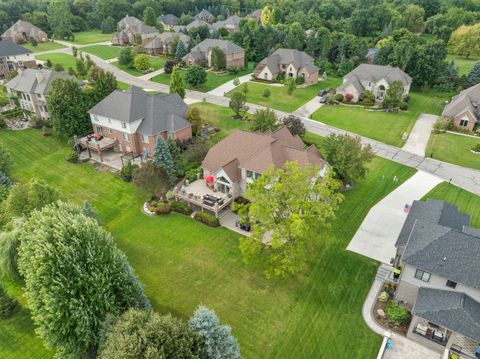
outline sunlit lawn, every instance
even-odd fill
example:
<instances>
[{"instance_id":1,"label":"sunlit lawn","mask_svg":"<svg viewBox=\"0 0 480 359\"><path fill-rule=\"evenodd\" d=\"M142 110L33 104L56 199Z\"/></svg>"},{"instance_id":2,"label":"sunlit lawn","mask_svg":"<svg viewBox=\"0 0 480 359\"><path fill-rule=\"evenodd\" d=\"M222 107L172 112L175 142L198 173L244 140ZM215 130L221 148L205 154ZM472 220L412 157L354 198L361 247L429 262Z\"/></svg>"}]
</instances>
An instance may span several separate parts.
<instances>
[{"instance_id":1,"label":"sunlit lawn","mask_svg":"<svg viewBox=\"0 0 480 359\"><path fill-rule=\"evenodd\" d=\"M73 55L62 53L52 53L48 54L37 55L34 57L38 60L45 61L50 60L54 66L54 64L61 64L66 72L70 67L75 70L76 70L76 59Z\"/></svg>"},{"instance_id":2,"label":"sunlit lawn","mask_svg":"<svg viewBox=\"0 0 480 359\"><path fill-rule=\"evenodd\" d=\"M134 68L130 68L126 66L122 65L117 61L113 62L111 64L122 70L133 76L138 77L143 75L145 74L141 72ZM165 59L161 57L155 56L149 56L151 63L151 67L153 71L154 71L158 70L164 67L165 63Z\"/></svg>"},{"instance_id":3,"label":"sunlit lawn","mask_svg":"<svg viewBox=\"0 0 480 359\"><path fill-rule=\"evenodd\" d=\"M99 57L102 59L106 60L118 57L123 47L104 45L93 45L91 46L83 47L79 50Z\"/></svg>"},{"instance_id":4,"label":"sunlit lawn","mask_svg":"<svg viewBox=\"0 0 480 359\"><path fill-rule=\"evenodd\" d=\"M455 62L459 69L460 76L461 75L467 75L470 71L476 62L480 61L480 57L466 58L460 56L454 55L448 55L447 58L448 61L451 61L451 59L455 59Z\"/></svg>"},{"instance_id":5,"label":"sunlit lawn","mask_svg":"<svg viewBox=\"0 0 480 359\"><path fill-rule=\"evenodd\" d=\"M112 37L112 34L104 34L99 31L83 31L85 32L80 32L74 33L74 40L69 42L80 45L99 42L111 41Z\"/></svg>"},{"instance_id":6,"label":"sunlit lawn","mask_svg":"<svg viewBox=\"0 0 480 359\"><path fill-rule=\"evenodd\" d=\"M36 45L38 46L32 46L30 43L22 45L24 47L35 53L60 49L64 48L66 47L62 45L54 42L41 42Z\"/></svg>"},{"instance_id":7,"label":"sunlit lawn","mask_svg":"<svg viewBox=\"0 0 480 359\"><path fill-rule=\"evenodd\" d=\"M432 134L429 141L426 151L427 156L443 161L471 168L480 169L480 155L471 152L470 149L480 143L480 138L469 137L461 135L446 133L439 134Z\"/></svg>"}]
</instances>

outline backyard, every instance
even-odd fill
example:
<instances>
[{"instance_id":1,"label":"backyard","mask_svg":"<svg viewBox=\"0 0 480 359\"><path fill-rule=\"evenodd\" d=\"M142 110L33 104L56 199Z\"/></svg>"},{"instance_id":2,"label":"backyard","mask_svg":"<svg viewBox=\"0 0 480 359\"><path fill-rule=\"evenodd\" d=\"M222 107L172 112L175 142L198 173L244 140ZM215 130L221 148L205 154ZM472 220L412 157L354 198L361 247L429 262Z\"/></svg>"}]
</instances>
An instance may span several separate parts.
<instances>
[{"instance_id":1,"label":"backyard","mask_svg":"<svg viewBox=\"0 0 480 359\"><path fill-rule=\"evenodd\" d=\"M66 47L62 45L54 42L49 41L51 42L41 42L36 45L38 46L33 46L29 43L22 45L24 47L35 53L47 51L56 50L61 49Z\"/></svg>"},{"instance_id":2,"label":"backyard","mask_svg":"<svg viewBox=\"0 0 480 359\"><path fill-rule=\"evenodd\" d=\"M144 75L144 73L134 68L130 68L124 65L119 64L118 61L112 62L112 66L113 65L125 72L133 76L138 77ZM155 71L160 69L164 67L165 63L165 59L161 57L155 56L147 56L150 58L151 64L151 68Z\"/></svg>"},{"instance_id":3,"label":"backyard","mask_svg":"<svg viewBox=\"0 0 480 359\"><path fill-rule=\"evenodd\" d=\"M455 58L455 62L459 69L460 76L461 75L467 75L476 62L480 61L480 58L477 57L469 58L468 59L460 56L452 55L448 55L446 60L450 61Z\"/></svg>"},{"instance_id":4,"label":"backyard","mask_svg":"<svg viewBox=\"0 0 480 359\"><path fill-rule=\"evenodd\" d=\"M317 84L302 88L296 88L291 95L288 94L286 86L279 86L258 82L248 82L247 102L253 103L285 112L290 112L294 111L312 99L316 97L318 92L322 89L331 88L335 88L341 84L341 79L333 77L330 77L328 80L322 81ZM242 84L237 88L229 92L226 96L231 97L235 91L241 91L245 84ZM267 88L270 92L270 97L264 97L264 92Z\"/></svg>"},{"instance_id":5,"label":"backyard","mask_svg":"<svg viewBox=\"0 0 480 359\"><path fill-rule=\"evenodd\" d=\"M409 108L406 112L393 113L369 111L360 106L347 106L343 105L331 106L323 106L310 117L315 120L336 127L395 146L401 147L405 142L401 136L405 133L410 133L417 119L421 113L440 115L444 105L444 101L450 96L430 91L428 92L410 92Z\"/></svg>"},{"instance_id":6,"label":"backyard","mask_svg":"<svg viewBox=\"0 0 480 359\"><path fill-rule=\"evenodd\" d=\"M480 143L480 138L469 137L455 134L448 133L434 134L432 132L426 151L426 155L428 156L442 161L476 169L480 169L480 154L476 154L469 151L471 148Z\"/></svg>"},{"instance_id":7,"label":"backyard","mask_svg":"<svg viewBox=\"0 0 480 359\"><path fill-rule=\"evenodd\" d=\"M91 45L93 46L88 46L80 48L80 51L94 55L104 60L106 60L118 57L122 49L122 47L106 45Z\"/></svg>"},{"instance_id":8,"label":"backyard","mask_svg":"<svg viewBox=\"0 0 480 359\"><path fill-rule=\"evenodd\" d=\"M14 160L13 176L20 182L32 177L42 178L57 188L63 197L80 203L86 198L98 209L100 222L111 232L137 272L155 309L163 313L169 312L184 318L189 317L196 306L202 303L216 310L222 321L231 325L246 358L284 358L287 351L292 358L342 357L372 358L377 354L381 338L369 330L362 319L361 308L375 274L378 263L345 250L346 246L372 206L413 174L415 170L376 157L366 178L357 182L355 190L345 193L345 199L332 226L318 234L317 246L311 249L310 265L307 273L283 279L267 280L255 264L249 267L243 263L238 248L238 234L222 228L214 229L198 223L185 216L173 214L161 217L147 217L141 213L140 208L145 198L134 186L121 180L111 173L95 171L90 164L72 164L64 161L69 148L54 137L43 137L40 131L28 130L14 132L1 130L0 139L12 153ZM7 329L0 331L0 358L34 357L49 357L48 353L39 346L25 311L21 311L4 325ZM9 284L9 292L21 296L18 287ZM395 176L399 177L399 182L383 180ZM18 345L12 346L12 336ZM22 319L27 324L20 326Z\"/></svg>"},{"instance_id":9,"label":"backyard","mask_svg":"<svg viewBox=\"0 0 480 359\"><path fill-rule=\"evenodd\" d=\"M80 32L74 33L74 40L72 41L66 41L69 42L79 45L94 43L101 42L111 41L112 37L112 34L104 34L99 31L83 31L85 32Z\"/></svg>"}]
</instances>

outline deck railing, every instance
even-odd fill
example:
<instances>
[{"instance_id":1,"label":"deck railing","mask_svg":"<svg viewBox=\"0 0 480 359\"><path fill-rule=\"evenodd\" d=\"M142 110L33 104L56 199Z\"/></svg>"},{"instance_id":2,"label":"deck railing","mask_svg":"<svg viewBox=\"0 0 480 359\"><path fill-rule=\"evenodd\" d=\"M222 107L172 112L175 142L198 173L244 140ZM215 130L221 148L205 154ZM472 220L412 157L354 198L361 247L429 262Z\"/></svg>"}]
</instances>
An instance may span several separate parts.
<instances>
[{"instance_id":1,"label":"deck railing","mask_svg":"<svg viewBox=\"0 0 480 359\"><path fill-rule=\"evenodd\" d=\"M233 200L233 197L225 197L223 202L220 206L217 202L212 206L211 206L203 202L203 197L189 194L190 193L182 193L178 190L175 194L177 200L183 200L189 203L197 206L204 210L204 209L210 211L214 213L217 218L219 213L225 208L230 205Z\"/></svg>"}]
</instances>

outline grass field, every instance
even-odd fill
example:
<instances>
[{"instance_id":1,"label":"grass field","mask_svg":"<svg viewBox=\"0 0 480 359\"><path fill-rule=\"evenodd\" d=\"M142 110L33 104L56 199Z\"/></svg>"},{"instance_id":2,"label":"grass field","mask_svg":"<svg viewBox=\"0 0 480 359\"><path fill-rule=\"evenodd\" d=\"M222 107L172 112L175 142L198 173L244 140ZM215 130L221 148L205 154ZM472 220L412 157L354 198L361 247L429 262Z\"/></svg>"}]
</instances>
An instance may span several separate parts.
<instances>
[{"instance_id":1,"label":"grass field","mask_svg":"<svg viewBox=\"0 0 480 359\"><path fill-rule=\"evenodd\" d=\"M22 45L24 47L35 53L46 51L55 50L64 48L66 47L62 45L54 42L42 42L37 44L37 46L32 46L30 43Z\"/></svg>"},{"instance_id":2,"label":"grass field","mask_svg":"<svg viewBox=\"0 0 480 359\"><path fill-rule=\"evenodd\" d=\"M476 62L480 61L480 58L470 58L466 59L466 58L455 55L449 55L448 54L447 59L449 62L453 59L455 59L455 62L459 69L460 76L461 75L468 74Z\"/></svg>"},{"instance_id":3,"label":"grass field","mask_svg":"<svg viewBox=\"0 0 480 359\"><path fill-rule=\"evenodd\" d=\"M68 71L69 67L73 68L75 71L76 67L76 58L72 55L61 53L49 53L51 54L36 55L35 57L37 60L44 61L50 60L53 64L59 63L60 64L64 67L65 71Z\"/></svg>"},{"instance_id":4,"label":"grass field","mask_svg":"<svg viewBox=\"0 0 480 359\"><path fill-rule=\"evenodd\" d=\"M80 32L74 33L74 41L66 41L71 43L80 45L94 43L98 42L111 41L112 37L112 34L104 34L99 31L87 31L83 32Z\"/></svg>"},{"instance_id":5,"label":"grass field","mask_svg":"<svg viewBox=\"0 0 480 359\"><path fill-rule=\"evenodd\" d=\"M133 76L138 77L143 75L145 74L140 71L139 71L134 68L129 68L125 66L118 63L118 61L112 62L112 66L113 65L127 73ZM162 58L157 56L149 56L149 57L151 61L151 68L155 71L164 67L166 61Z\"/></svg>"},{"instance_id":6,"label":"grass field","mask_svg":"<svg viewBox=\"0 0 480 359\"><path fill-rule=\"evenodd\" d=\"M185 82L186 88L193 89L204 92L210 91L220 86L229 81L233 80L238 77L246 75L252 72L253 68L253 63L249 63L248 68L241 70L235 75L229 73L222 75L218 75L209 70L207 73L207 79L205 83L201 87L197 88L191 87ZM170 83L170 74L163 73L152 78L151 80L162 84L169 85ZM182 75L184 75L183 71L187 71L182 69Z\"/></svg>"},{"instance_id":7,"label":"grass field","mask_svg":"<svg viewBox=\"0 0 480 359\"><path fill-rule=\"evenodd\" d=\"M263 84L259 82L248 82L247 102L257 104L282 111L291 112L296 110L310 100L315 97L320 89L330 88L334 88L341 84L341 79L332 77L327 80L304 88L298 88L293 91L292 95L289 95L285 86L280 87ZM231 97L235 91L241 90L246 85L242 84L237 88L229 92L226 96ZM271 94L268 98L263 96L265 89L269 90Z\"/></svg>"},{"instance_id":8,"label":"grass field","mask_svg":"<svg viewBox=\"0 0 480 359\"><path fill-rule=\"evenodd\" d=\"M441 134L432 134L427 145L426 154L428 156L442 161L476 169L480 169L480 156L469 151L476 145L480 143L480 138L475 138L459 135L447 133L443 133Z\"/></svg>"},{"instance_id":9,"label":"grass field","mask_svg":"<svg viewBox=\"0 0 480 359\"><path fill-rule=\"evenodd\" d=\"M163 313L169 312L184 318L189 317L196 306L202 303L216 310L222 321L232 326L234 335L238 338L244 358L284 358L287 352L289 358L318 358L320 354L326 358L374 358L382 339L367 328L362 318L361 308L375 274L378 263L345 250L346 246L372 206L413 174L415 170L376 157L366 178L358 182L354 190L347 192L337 218L330 228L318 233L317 244L309 253L309 272L283 279L267 280L257 268L243 263L238 247L238 234L222 228L213 229L198 223L185 216L174 214L162 217L147 217L139 211L145 198L130 184L122 181L110 173L95 171L90 164L72 164L64 160L70 148L61 144L53 137L43 137L40 131L28 130L14 132L1 129L0 140L12 153L14 161L13 176L21 182L34 176L45 180L59 190L63 197L80 203L86 198L97 208L100 220L112 234L138 274L155 309ZM0 358L35 357L37 340L32 335L31 325L18 325L22 318L17 314L9 324L10 332L23 331L16 347L12 347L7 335L0 342ZM396 175L400 182L389 181Z\"/></svg>"},{"instance_id":10,"label":"grass field","mask_svg":"<svg viewBox=\"0 0 480 359\"><path fill-rule=\"evenodd\" d=\"M449 96L432 92L428 93L410 92L410 99L408 111L396 113L377 112L367 111L361 107L341 106L324 106L315 112L311 117L315 120L367 137L395 146L401 147L405 142L402 138L403 133L409 133L413 127L416 120L421 113L440 114L443 108L445 99Z\"/></svg>"},{"instance_id":11,"label":"grass field","mask_svg":"<svg viewBox=\"0 0 480 359\"><path fill-rule=\"evenodd\" d=\"M118 57L123 47L104 45L91 45L93 46L88 46L80 48L80 51L88 53L99 57L102 59L106 60Z\"/></svg>"}]
</instances>

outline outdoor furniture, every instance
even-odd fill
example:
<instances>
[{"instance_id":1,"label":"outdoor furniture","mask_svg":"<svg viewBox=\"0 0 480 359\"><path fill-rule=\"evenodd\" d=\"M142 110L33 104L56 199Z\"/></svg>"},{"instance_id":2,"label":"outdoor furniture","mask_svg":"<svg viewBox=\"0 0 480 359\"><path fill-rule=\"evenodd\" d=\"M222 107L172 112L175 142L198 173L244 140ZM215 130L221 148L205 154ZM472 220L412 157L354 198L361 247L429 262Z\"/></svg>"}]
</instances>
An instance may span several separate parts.
<instances>
[{"instance_id":1,"label":"outdoor furniture","mask_svg":"<svg viewBox=\"0 0 480 359\"><path fill-rule=\"evenodd\" d=\"M425 335L423 336L427 335L428 326L427 328L427 326L420 323L419 322L416 326L415 330L418 334Z\"/></svg>"}]
</instances>

